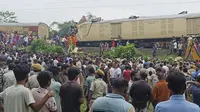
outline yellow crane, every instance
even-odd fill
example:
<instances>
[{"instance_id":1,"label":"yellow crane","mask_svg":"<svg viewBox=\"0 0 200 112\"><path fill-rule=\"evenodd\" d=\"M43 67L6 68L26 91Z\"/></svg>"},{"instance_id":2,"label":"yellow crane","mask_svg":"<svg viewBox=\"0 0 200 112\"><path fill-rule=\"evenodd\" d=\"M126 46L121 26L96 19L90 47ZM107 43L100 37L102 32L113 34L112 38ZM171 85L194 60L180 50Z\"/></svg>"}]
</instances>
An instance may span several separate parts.
<instances>
[{"instance_id":1,"label":"yellow crane","mask_svg":"<svg viewBox=\"0 0 200 112\"><path fill-rule=\"evenodd\" d=\"M194 61L199 60L200 60L200 56L198 50L198 48L194 45L196 45L195 40L191 39L188 44L186 50L185 55L185 59L186 61L189 57L191 55Z\"/></svg>"}]
</instances>

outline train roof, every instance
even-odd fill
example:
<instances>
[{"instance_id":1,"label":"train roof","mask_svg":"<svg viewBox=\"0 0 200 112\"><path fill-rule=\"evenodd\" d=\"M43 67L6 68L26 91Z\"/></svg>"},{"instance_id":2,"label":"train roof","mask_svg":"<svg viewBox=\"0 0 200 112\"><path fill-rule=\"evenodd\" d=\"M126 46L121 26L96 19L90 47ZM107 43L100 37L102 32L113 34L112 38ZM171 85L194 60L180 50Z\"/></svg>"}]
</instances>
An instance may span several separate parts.
<instances>
[{"instance_id":1,"label":"train roof","mask_svg":"<svg viewBox=\"0 0 200 112\"><path fill-rule=\"evenodd\" d=\"M150 20L163 19L178 18L191 18L200 17L200 13L194 13L192 14L178 14L168 15L154 16L140 16L139 18L135 19L124 18L122 19L108 20L106 20L98 22L96 23L113 23L124 22L129 21L144 20Z\"/></svg>"},{"instance_id":2,"label":"train roof","mask_svg":"<svg viewBox=\"0 0 200 112\"><path fill-rule=\"evenodd\" d=\"M37 23L0 23L0 26L14 26L12 27L17 26L25 27L28 26L39 26L41 24L46 24L44 23L41 22Z\"/></svg>"}]
</instances>

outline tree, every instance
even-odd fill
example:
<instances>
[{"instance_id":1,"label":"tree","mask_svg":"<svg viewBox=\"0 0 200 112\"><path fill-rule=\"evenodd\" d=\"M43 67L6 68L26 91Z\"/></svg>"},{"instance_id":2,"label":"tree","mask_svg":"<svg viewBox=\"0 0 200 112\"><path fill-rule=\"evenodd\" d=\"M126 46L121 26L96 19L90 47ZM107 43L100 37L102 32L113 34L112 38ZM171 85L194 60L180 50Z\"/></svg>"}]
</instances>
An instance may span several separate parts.
<instances>
[{"instance_id":1,"label":"tree","mask_svg":"<svg viewBox=\"0 0 200 112\"><path fill-rule=\"evenodd\" d=\"M89 12L88 12L86 16L87 21L89 22L93 21L91 20L97 17L96 16L92 14Z\"/></svg>"},{"instance_id":2,"label":"tree","mask_svg":"<svg viewBox=\"0 0 200 112\"><path fill-rule=\"evenodd\" d=\"M76 25L76 21L75 23L72 19L72 21L66 21L62 23L56 22L54 22L50 25L51 27L57 25L58 29L59 29L58 34L58 35L62 36L66 36L70 33L71 29L75 27Z\"/></svg>"},{"instance_id":3,"label":"tree","mask_svg":"<svg viewBox=\"0 0 200 112\"><path fill-rule=\"evenodd\" d=\"M6 11L0 11L0 23L17 23L17 15L16 17L14 12Z\"/></svg>"}]
</instances>

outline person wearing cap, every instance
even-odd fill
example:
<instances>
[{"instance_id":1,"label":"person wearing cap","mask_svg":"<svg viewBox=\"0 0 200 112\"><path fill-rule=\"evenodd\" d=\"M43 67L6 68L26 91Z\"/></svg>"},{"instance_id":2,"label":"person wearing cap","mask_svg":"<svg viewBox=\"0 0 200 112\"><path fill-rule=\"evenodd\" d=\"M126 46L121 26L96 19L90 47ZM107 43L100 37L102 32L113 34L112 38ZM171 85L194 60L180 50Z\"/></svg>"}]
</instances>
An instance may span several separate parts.
<instances>
[{"instance_id":1,"label":"person wearing cap","mask_svg":"<svg viewBox=\"0 0 200 112\"><path fill-rule=\"evenodd\" d=\"M199 74L200 76L200 64L197 64L196 67L196 72L192 73L192 80L196 80L196 78Z\"/></svg>"},{"instance_id":2,"label":"person wearing cap","mask_svg":"<svg viewBox=\"0 0 200 112\"><path fill-rule=\"evenodd\" d=\"M103 96L107 94L107 89L108 91L107 85L103 80L102 78L105 76L104 72L102 70L98 69L96 74L96 78L91 84L90 90L88 98L89 103L90 101L90 107L94 101L95 100L98 98Z\"/></svg>"},{"instance_id":3,"label":"person wearing cap","mask_svg":"<svg viewBox=\"0 0 200 112\"><path fill-rule=\"evenodd\" d=\"M34 72L34 74L30 76L27 83L26 82L26 87L30 89L30 90L34 88L38 88L39 86L39 84L37 80L37 75L40 74L38 73L42 71L42 66L40 64L36 63L37 64L33 64L32 67L32 68Z\"/></svg>"}]
</instances>

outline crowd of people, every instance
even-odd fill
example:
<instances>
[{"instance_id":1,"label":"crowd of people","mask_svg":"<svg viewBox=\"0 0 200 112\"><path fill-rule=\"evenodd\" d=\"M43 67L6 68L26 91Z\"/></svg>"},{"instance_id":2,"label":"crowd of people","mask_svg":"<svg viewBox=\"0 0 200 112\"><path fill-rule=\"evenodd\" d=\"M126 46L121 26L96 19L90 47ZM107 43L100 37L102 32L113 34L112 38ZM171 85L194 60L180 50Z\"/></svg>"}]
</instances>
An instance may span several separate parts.
<instances>
[{"instance_id":1,"label":"crowd of people","mask_svg":"<svg viewBox=\"0 0 200 112\"><path fill-rule=\"evenodd\" d=\"M18 46L16 47L22 46L26 46L30 45L31 42L35 39L40 38L37 36L25 34L23 34L16 32L12 31L14 32L7 32L9 33L4 32L0 32L0 42L4 43L5 45L16 46L14 47Z\"/></svg>"},{"instance_id":2,"label":"crowd of people","mask_svg":"<svg viewBox=\"0 0 200 112\"><path fill-rule=\"evenodd\" d=\"M170 63L166 61L157 61L149 59L144 59L141 57L137 59L111 59L99 57L95 55L84 54L83 56L77 55L57 54L31 53L23 51L9 51L1 48L0 56L0 87L1 111L6 112L30 112L34 111L45 112L81 112L81 104L85 103L87 108L83 111L90 112L147 112L152 105L155 112L200 112L200 92L200 62L188 62L181 60Z\"/></svg>"}]
</instances>

